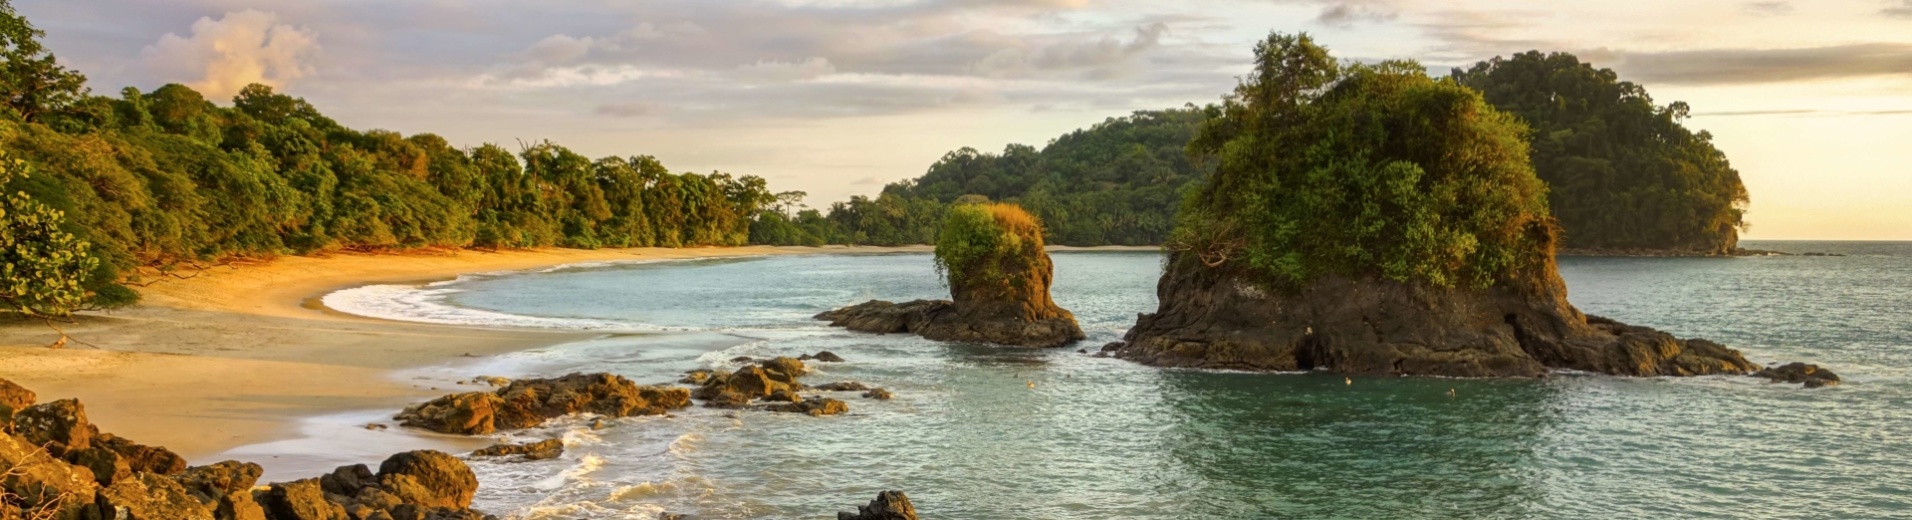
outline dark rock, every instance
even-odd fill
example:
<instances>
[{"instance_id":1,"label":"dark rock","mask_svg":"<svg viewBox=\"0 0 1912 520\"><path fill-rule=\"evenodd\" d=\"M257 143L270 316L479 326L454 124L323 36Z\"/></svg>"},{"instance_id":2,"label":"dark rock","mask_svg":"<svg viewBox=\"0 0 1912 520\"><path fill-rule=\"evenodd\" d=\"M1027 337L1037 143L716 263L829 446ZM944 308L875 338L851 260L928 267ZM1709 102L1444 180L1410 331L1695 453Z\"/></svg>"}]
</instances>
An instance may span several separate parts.
<instances>
[{"instance_id":1,"label":"dark rock","mask_svg":"<svg viewBox=\"0 0 1912 520\"><path fill-rule=\"evenodd\" d=\"M769 411L787 413L802 413L814 416L838 415L848 411L847 404L839 400L823 398L811 398L800 402L769 405L766 409Z\"/></svg>"},{"instance_id":2,"label":"dark rock","mask_svg":"<svg viewBox=\"0 0 1912 520\"><path fill-rule=\"evenodd\" d=\"M865 391L870 390L868 386L859 382L848 381L825 384L814 387L814 389L822 391L840 392L845 391Z\"/></svg>"},{"instance_id":3,"label":"dark rock","mask_svg":"<svg viewBox=\"0 0 1912 520\"><path fill-rule=\"evenodd\" d=\"M740 356L729 359L733 363L751 363L757 361L753 358L748 356Z\"/></svg>"},{"instance_id":4,"label":"dark rock","mask_svg":"<svg viewBox=\"0 0 1912 520\"><path fill-rule=\"evenodd\" d=\"M1806 388L1819 388L1829 386L1835 386L1841 384L1842 380L1837 374L1816 365L1795 362L1782 366L1768 367L1751 375L1766 378L1773 382L1796 383L1802 384Z\"/></svg>"},{"instance_id":5,"label":"dark rock","mask_svg":"<svg viewBox=\"0 0 1912 520\"><path fill-rule=\"evenodd\" d=\"M803 397L793 390L785 388L773 391L769 396L762 398L762 401L776 403L795 403L803 401Z\"/></svg>"},{"instance_id":6,"label":"dark rock","mask_svg":"<svg viewBox=\"0 0 1912 520\"><path fill-rule=\"evenodd\" d=\"M1565 301L1565 287L1549 263L1529 286L1509 281L1483 289L1444 288L1375 279L1321 278L1302 287L1274 290L1225 268L1203 269L1200 262L1172 262L1158 287L1159 312L1141 315L1116 352L1117 357L1155 366L1277 371L1327 369L1347 374L1476 377L1539 377L1555 368L1631 376L1681 376L1748 373L1755 367L1737 352L1706 340L1681 340L1657 331L1584 316Z\"/></svg>"},{"instance_id":7,"label":"dark rock","mask_svg":"<svg viewBox=\"0 0 1912 520\"><path fill-rule=\"evenodd\" d=\"M128 462L116 452L102 447L89 447L84 449L74 450L68 450L65 460L73 465L86 468L93 474L97 482L102 486L108 486L119 480L123 480L132 476L133 471Z\"/></svg>"},{"instance_id":8,"label":"dark rock","mask_svg":"<svg viewBox=\"0 0 1912 520\"><path fill-rule=\"evenodd\" d=\"M487 457L522 456L524 460L545 460L558 458L563 454L565 447L562 439L549 439L543 441L519 444L497 444L474 452L470 455L477 457Z\"/></svg>"},{"instance_id":9,"label":"dark rock","mask_svg":"<svg viewBox=\"0 0 1912 520\"><path fill-rule=\"evenodd\" d=\"M141 472L130 478L122 479L99 491L97 501L102 510L109 518L133 520L215 520L213 509L197 499L179 483L162 475Z\"/></svg>"},{"instance_id":10,"label":"dark rock","mask_svg":"<svg viewBox=\"0 0 1912 520\"><path fill-rule=\"evenodd\" d=\"M465 509L469 507L478 485L475 475L465 463L454 457L437 451L423 450L396 454L381 463L377 476L381 488L407 503L429 508Z\"/></svg>"},{"instance_id":11,"label":"dark rock","mask_svg":"<svg viewBox=\"0 0 1912 520\"><path fill-rule=\"evenodd\" d=\"M918 518L915 509L905 494L901 491L882 491L869 505L859 506L858 513L838 512L838 520L914 520Z\"/></svg>"},{"instance_id":12,"label":"dark rock","mask_svg":"<svg viewBox=\"0 0 1912 520\"><path fill-rule=\"evenodd\" d=\"M807 354L796 358L802 361L813 361L835 363L846 361L836 354L829 351L822 351L812 355Z\"/></svg>"},{"instance_id":13,"label":"dark rock","mask_svg":"<svg viewBox=\"0 0 1912 520\"><path fill-rule=\"evenodd\" d=\"M271 484L268 490L255 495L255 499L262 507L270 520L351 520L343 506L328 500L321 487L319 479L306 479L291 482Z\"/></svg>"},{"instance_id":14,"label":"dark rock","mask_svg":"<svg viewBox=\"0 0 1912 520\"><path fill-rule=\"evenodd\" d=\"M728 409L738 409L747 407L752 400L752 398L737 392L725 390L717 393L706 398L705 406L709 408Z\"/></svg>"},{"instance_id":15,"label":"dark rock","mask_svg":"<svg viewBox=\"0 0 1912 520\"><path fill-rule=\"evenodd\" d=\"M380 486L375 474L364 463L338 467L332 472L319 477L321 488L325 493L349 497L356 497L364 488Z\"/></svg>"},{"instance_id":16,"label":"dark rock","mask_svg":"<svg viewBox=\"0 0 1912 520\"><path fill-rule=\"evenodd\" d=\"M891 392L882 388L873 388L861 395L862 397L870 399L883 400L890 400L894 397Z\"/></svg>"},{"instance_id":17,"label":"dark rock","mask_svg":"<svg viewBox=\"0 0 1912 520\"><path fill-rule=\"evenodd\" d=\"M187 462L183 457L162 447L149 446L140 444L131 440L108 433L100 433L94 439L92 444L115 452L126 461L129 468L135 472L149 472L164 475L177 475L187 469Z\"/></svg>"},{"instance_id":18,"label":"dark rock","mask_svg":"<svg viewBox=\"0 0 1912 520\"><path fill-rule=\"evenodd\" d=\"M477 392L449 395L409 408L394 418L404 425L455 434L482 434L504 429L516 429L534 427L549 419L576 413L592 413L612 417L661 414L689 406L690 393L683 389L640 386L623 377L610 374L571 374L558 378L517 380L494 392Z\"/></svg>"},{"instance_id":19,"label":"dark rock","mask_svg":"<svg viewBox=\"0 0 1912 520\"><path fill-rule=\"evenodd\" d=\"M69 451L86 449L91 446L93 438L97 435L97 429L88 421L82 404L73 398L29 406L15 413L12 422L14 431L35 445L45 447L47 451L57 457L64 457Z\"/></svg>"},{"instance_id":20,"label":"dark rock","mask_svg":"<svg viewBox=\"0 0 1912 520\"><path fill-rule=\"evenodd\" d=\"M882 334L909 333L940 341L987 343L1034 348L1049 348L1067 345L1085 337L1071 314L1058 308L1046 315L1027 316L1012 305L986 304L964 305L945 300L920 300L901 304L884 301L872 301L819 314L815 318L850 330Z\"/></svg>"},{"instance_id":21,"label":"dark rock","mask_svg":"<svg viewBox=\"0 0 1912 520\"><path fill-rule=\"evenodd\" d=\"M779 380L783 375L774 376L762 367L750 366L728 374L721 373L714 374L710 380L695 393L697 398L709 400L715 400L727 392L742 396L746 401L769 396L775 391L789 389L789 383Z\"/></svg>"}]
</instances>

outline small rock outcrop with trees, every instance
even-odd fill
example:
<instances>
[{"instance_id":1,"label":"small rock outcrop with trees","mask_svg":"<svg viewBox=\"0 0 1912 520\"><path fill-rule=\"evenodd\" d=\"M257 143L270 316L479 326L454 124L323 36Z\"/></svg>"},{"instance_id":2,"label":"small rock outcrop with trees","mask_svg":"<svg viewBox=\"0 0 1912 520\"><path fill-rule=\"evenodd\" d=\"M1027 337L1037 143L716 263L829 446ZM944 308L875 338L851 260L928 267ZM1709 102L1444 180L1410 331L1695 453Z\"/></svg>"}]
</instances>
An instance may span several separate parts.
<instances>
[{"instance_id":1,"label":"small rock outcrop with trees","mask_svg":"<svg viewBox=\"0 0 1912 520\"><path fill-rule=\"evenodd\" d=\"M971 204L954 207L944 222L935 251L935 261L950 290L953 300L926 300L899 304L883 301L873 301L820 314L816 318L853 330L878 333L914 333L933 340L990 343L1037 348L1060 347L1085 337L1072 314L1056 305L1048 292L1053 279L1053 263L1044 249L1042 226L1036 218L1015 205L1002 204Z\"/></svg>"}]
</instances>

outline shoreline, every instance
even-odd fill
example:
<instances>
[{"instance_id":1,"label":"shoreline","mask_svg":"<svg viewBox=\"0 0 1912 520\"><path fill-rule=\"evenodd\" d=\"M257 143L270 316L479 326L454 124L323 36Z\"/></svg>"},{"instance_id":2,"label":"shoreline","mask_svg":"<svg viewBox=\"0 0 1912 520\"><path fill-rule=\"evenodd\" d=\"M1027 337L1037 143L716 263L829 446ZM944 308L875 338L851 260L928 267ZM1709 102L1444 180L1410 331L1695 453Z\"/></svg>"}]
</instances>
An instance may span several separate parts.
<instances>
[{"instance_id":1,"label":"shoreline","mask_svg":"<svg viewBox=\"0 0 1912 520\"><path fill-rule=\"evenodd\" d=\"M554 249L490 252L467 250L396 254L337 254L325 257L286 256L233 268L216 266L185 279L168 279L140 289L142 302L126 309L84 314L63 328L74 340L63 350L45 348L59 336L38 321L0 321L0 376L39 392L43 401L76 398L86 404L88 417L103 428L147 444L165 446L196 462L240 447L299 438L308 419L369 410L394 410L461 389L452 381L401 378L406 371L594 338L601 333L427 324L353 315L325 307L319 299L338 290L377 284L426 284L475 273L519 271L593 262L660 261L789 255L927 253L930 246L874 247L743 246L723 248ZM1053 251L1153 251L1157 248L1116 246L1091 248L1055 247Z\"/></svg>"}]
</instances>

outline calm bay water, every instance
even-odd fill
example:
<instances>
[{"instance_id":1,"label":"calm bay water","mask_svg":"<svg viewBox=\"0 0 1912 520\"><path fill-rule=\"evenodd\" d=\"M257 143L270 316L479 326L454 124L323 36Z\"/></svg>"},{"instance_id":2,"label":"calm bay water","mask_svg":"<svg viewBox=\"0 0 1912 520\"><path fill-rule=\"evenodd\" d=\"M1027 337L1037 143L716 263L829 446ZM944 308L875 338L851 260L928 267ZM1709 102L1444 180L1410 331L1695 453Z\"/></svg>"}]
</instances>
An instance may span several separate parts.
<instances>
[{"instance_id":1,"label":"calm bay water","mask_svg":"<svg viewBox=\"0 0 1912 520\"><path fill-rule=\"evenodd\" d=\"M422 289L374 286L327 300L360 313L429 321L603 330L605 338L503 356L459 371L515 376L610 370L644 383L666 383L692 368L733 368L728 359L834 351L849 362L817 365L807 383L854 380L894 390L897 400L879 403L842 393L853 414L828 418L693 408L671 417L629 418L594 432L575 419L517 435L521 439L563 436L572 447L561 460L524 463L474 462L482 480L478 507L524 519L654 518L659 511L697 514L701 518L828 518L887 489L905 489L928 519L1269 518L1912 518L1912 288L1912 243L1767 242L1747 247L1851 256L1711 259L1564 258L1561 263L1574 303L1587 312L1730 344L1760 362L1803 360L1830 367L1848 379L1843 387L1810 391L1741 377L1648 380L1562 374L1544 380L1354 379L1322 374L1251 374L1161 370L1064 350L1030 351L843 332L808 319L817 312L870 299L906 300L944 295L925 254L837 255L579 266L533 273L475 276ZM1161 257L1151 253L1059 253L1054 299L1076 314L1090 338L1079 346L1090 351L1119 337L1138 312L1152 311Z\"/></svg>"}]
</instances>

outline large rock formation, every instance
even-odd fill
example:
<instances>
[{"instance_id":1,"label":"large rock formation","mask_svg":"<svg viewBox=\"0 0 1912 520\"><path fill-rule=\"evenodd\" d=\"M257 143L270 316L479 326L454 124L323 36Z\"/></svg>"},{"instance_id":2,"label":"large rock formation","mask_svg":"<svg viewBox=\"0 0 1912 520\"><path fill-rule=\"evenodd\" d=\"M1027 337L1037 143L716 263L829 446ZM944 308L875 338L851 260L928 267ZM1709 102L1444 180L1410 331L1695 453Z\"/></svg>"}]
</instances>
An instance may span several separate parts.
<instances>
[{"instance_id":1,"label":"large rock formation","mask_svg":"<svg viewBox=\"0 0 1912 520\"><path fill-rule=\"evenodd\" d=\"M601 374L572 374L557 378L517 380L493 392L473 392L449 395L408 408L394 418L406 426L423 428L442 433L476 435L502 430L535 427L546 420L576 413L593 413L610 417L661 415L690 405L689 390L638 385L621 376Z\"/></svg>"},{"instance_id":2,"label":"large rock formation","mask_svg":"<svg viewBox=\"0 0 1912 520\"><path fill-rule=\"evenodd\" d=\"M1041 228L1035 218L1014 205L994 204L953 207L939 237L935 256L939 269L946 274L953 300L922 300L901 304L878 300L822 313L815 318L856 331L879 333L913 333L933 340L989 343L1036 348L1061 347L1085 337L1071 313L1055 305L1048 292L1053 279L1053 263L1044 249Z\"/></svg>"},{"instance_id":3,"label":"large rock formation","mask_svg":"<svg viewBox=\"0 0 1912 520\"><path fill-rule=\"evenodd\" d=\"M1275 34L1256 48L1256 74L1242 84L1190 147L1217 160L1217 170L1183 207L1158 289L1159 309L1140 317L1114 354L1151 365L1277 371L1324 369L1354 374L1534 377L1558 368L1641 377L1745 373L1758 368L1730 348L1587 316L1570 306L1553 258L1561 237L1545 202L1545 186L1534 176L1520 121L1487 105L1476 91L1428 77L1417 66L1340 66L1307 37Z\"/></svg>"},{"instance_id":4,"label":"large rock formation","mask_svg":"<svg viewBox=\"0 0 1912 520\"><path fill-rule=\"evenodd\" d=\"M194 467L172 452L101 432L87 420L82 404L72 399L32 405L32 393L1 379L0 388L12 396L2 407L19 409L0 434L0 520L30 519L207 520L485 520L493 518L469 508L478 483L470 469L455 457L432 451L403 452L384 461L376 475L363 465L346 466L319 478L272 484L262 490L253 488L264 470L255 464L232 461Z\"/></svg>"},{"instance_id":5,"label":"large rock formation","mask_svg":"<svg viewBox=\"0 0 1912 520\"><path fill-rule=\"evenodd\" d=\"M1165 274L1158 288L1160 309L1140 316L1121 344L1112 346L1117 357L1157 366L1277 371L1326 369L1350 374L1476 377L1537 377L1554 368L1633 376L1680 376L1747 373L1758 368L1736 351L1702 339L1682 340L1655 330L1584 315L1566 302L1564 285L1553 272L1544 286L1522 289L1505 285L1479 290L1428 287L1376 279L1326 278L1293 293L1270 290L1224 270L1184 267Z\"/></svg>"}]
</instances>

